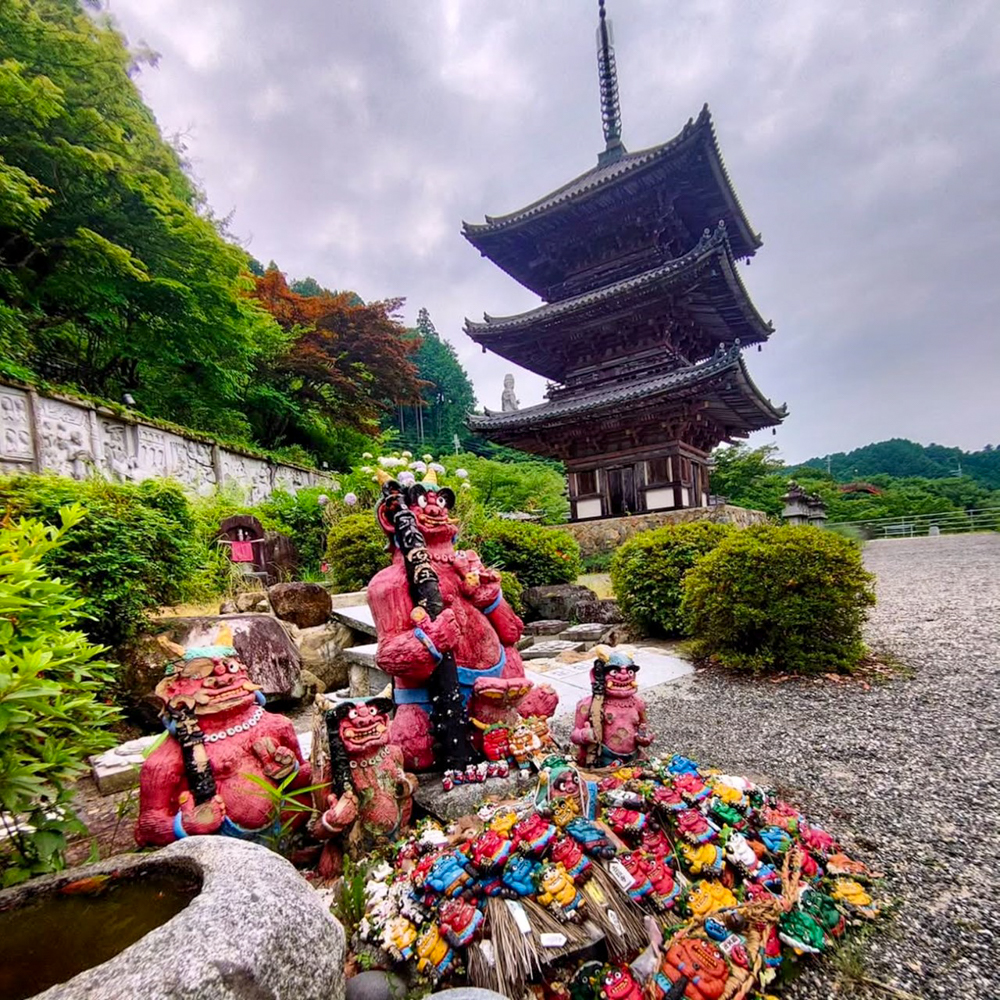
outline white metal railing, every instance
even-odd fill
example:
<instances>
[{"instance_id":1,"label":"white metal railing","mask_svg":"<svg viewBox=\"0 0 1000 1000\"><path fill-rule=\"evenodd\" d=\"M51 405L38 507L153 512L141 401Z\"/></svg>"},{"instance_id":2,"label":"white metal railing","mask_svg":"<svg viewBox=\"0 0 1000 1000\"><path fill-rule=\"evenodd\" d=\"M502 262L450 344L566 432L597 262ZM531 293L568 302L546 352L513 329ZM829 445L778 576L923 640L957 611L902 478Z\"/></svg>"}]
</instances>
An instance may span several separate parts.
<instances>
[{"instance_id":1,"label":"white metal railing","mask_svg":"<svg viewBox=\"0 0 1000 1000\"><path fill-rule=\"evenodd\" d=\"M856 528L870 538L884 538L911 537L966 532L1000 530L1000 507L956 511L949 511L937 513L917 513L908 515L850 521L830 522L829 527L849 526Z\"/></svg>"}]
</instances>

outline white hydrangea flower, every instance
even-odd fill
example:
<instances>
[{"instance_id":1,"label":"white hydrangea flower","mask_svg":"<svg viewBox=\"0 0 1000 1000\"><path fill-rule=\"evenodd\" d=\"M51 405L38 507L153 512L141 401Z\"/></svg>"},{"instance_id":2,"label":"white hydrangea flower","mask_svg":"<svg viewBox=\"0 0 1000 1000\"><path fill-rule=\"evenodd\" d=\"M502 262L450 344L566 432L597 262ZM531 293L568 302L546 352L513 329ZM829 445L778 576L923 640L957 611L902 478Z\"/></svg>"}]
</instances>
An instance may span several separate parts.
<instances>
[{"instance_id":1,"label":"white hydrangea flower","mask_svg":"<svg viewBox=\"0 0 1000 1000\"><path fill-rule=\"evenodd\" d=\"M330 501L330 497L325 494L320 494L317 498L317 503L321 506L326 506Z\"/></svg>"},{"instance_id":2,"label":"white hydrangea flower","mask_svg":"<svg viewBox=\"0 0 1000 1000\"><path fill-rule=\"evenodd\" d=\"M471 484L467 482L463 482L461 485L462 490L467 490L471 489Z\"/></svg>"},{"instance_id":3,"label":"white hydrangea flower","mask_svg":"<svg viewBox=\"0 0 1000 1000\"><path fill-rule=\"evenodd\" d=\"M407 460L412 459L412 452L408 451L402 451L400 454L402 458Z\"/></svg>"},{"instance_id":4,"label":"white hydrangea flower","mask_svg":"<svg viewBox=\"0 0 1000 1000\"><path fill-rule=\"evenodd\" d=\"M372 466L361 466L360 471L364 474L370 474L374 471Z\"/></svg>"},{"instance_id":5,"label":"white hydrangea flower","mask_svg":"<svg viewBox=\"0 0 1000 1000\"><path fill-rule=\"evenodd\" d=\"M371 460L373 458L373 454L367 451L362 454L362 458L367 460Z\"/></svg>"},{"instance_id":6,"label":"white hydrangea flower","mask_svg":"<svg viewBox=\"0 0 1000 1000\"><path fill-rule=\"evenodd\" d=\"M414 484L416 480L413 472L407 470L400 473L398 478L399 484L405 486Z\"/></svg>"},{"instance_id":7,"label":"white hydrangea flower","mask_svg":"<svg viewBox=\"0 0 1000 1000\"><path fill-rule=\"evenodd\" d=\"M345 504L349 506L353 506L357 504L358 499L355 493L351 492L344 495L343 500Z\"/></svg>"},{"instance_id":8,"label":"white hydrangea flower","mask_svg":"<svg viewBox=\"0 0 1000 1000\"><path fill-rule=\"evenodd\" d=\"M456 477L462 479L466 479L469 474L467 470L463 468L458 468L455 472Z\"/></svg>"},{"instance_id":9,"label":"white hydrangea flower","mask_svg":"<svg viewBox=\"0 0 1000 1000\"><path fill-rule=\"evenodd\" d=\"M411 461L410 464L410 468L422 474L426 472L427 468L426 464L422 461Z\"/></svg>"},{"instance_id":10,"label":"white hydrangea flower","mask_svg":"<svg viewBox=\"0 0 1000 1000\"><path fill-rule=\"evenodd\" d=\"M439 474L444 474L446 470L444 466L439 463L432 462L429 464L429 468Z\"/></svg>"},{"instance_id":11,"label":"white hydrangea flower","mask_svg":"<svg viewBox=\"0 0 1000 1000\"><path fill-rule=\"evenodd\" d=\"M423 454L422 458L424 462L429 463L433 461L433 455L429 454Z\"/></svg>"}]
</instances>

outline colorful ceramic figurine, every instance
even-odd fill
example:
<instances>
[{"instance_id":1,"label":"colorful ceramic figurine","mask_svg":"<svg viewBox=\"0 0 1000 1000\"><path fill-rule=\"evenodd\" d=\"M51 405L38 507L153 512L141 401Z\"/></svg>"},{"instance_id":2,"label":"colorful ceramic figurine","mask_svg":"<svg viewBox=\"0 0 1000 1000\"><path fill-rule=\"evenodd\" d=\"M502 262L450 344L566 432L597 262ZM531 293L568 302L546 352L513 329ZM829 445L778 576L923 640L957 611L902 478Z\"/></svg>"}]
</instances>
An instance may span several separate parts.
<instances>
[{"instance_id":1,"label":"colorful ceramic figurine","mask_svg":"<svg viewBox=\"0 0 1000 1000\"><path fill-rule=\"evenodd\" d=\"M175 657L155 691L163 705L163 717L171 736L146 759L140 773L140 805L135 837L139 846L162 845L190 835L218 833L243 839L263 839L275 833L283 821L266 794L246 777L250 775L277 785L294 773L291 789L310 785L310 765L303 758L294 728L286 718L263 711L263 698L238 656L228 626L221 627L213 646L185 649L174 643L163 643Z\"/></svg>"},{"instance_id":2,"label":"colorful ceramic figurine","mask_svg":"<svg viewBox=\"0 0 1000 1000\"><path fill-rule=\"evenodd\" d=\"M416 779L404 771L402 750L389 742L393 703L387 698L374 698L343 701L327 712L325 718L330 760L328 779L331 785L325 810L312 827L313 834L320 840L328 841L350 831L349 840L355 853L365 852L380 843L391 842L408 823L412 809L412 794L416 787ZM331 857L324 863L324 870L334 874L340 865Z\"/></svg>"},{"instance_id":3,"label":"colorful ceramic figurine","mask_svg":"<svg viewBox=\"0 0 1000 1000\"><path fill-rule=\"evenodd\" d=\"M437 912L442 932L452 947L467 947L477 935L484 921L484 915L478 908L461 899L451 899L442 904Z\"/></svg>"},{"instance_id":4,"label":"colorful ceramic figurine","mask_svg":"<svg viewBox=\"0 0 1000 1000\"><path fill-rule=\"evenodd\" d=\"M701 938L681 937L672 943L661 965L661 976L657 976L657 986L665 978L676 987L680 984L680 992L669 992L660 986L659 996L684 997L690 1000L718 1000L724 993L729 975L729 967L719 949L711 942Z\"/></svg>"},{"instance_id":5,"label":"colorful ceramic figurine","mask_svg":"<svg viewBox=\"0 0 1000 1000\"><path fill-rule=\"evenodd\" d=\"M402 747L406 766L420 771L433 767L435 735L441 742L443 714L453 712L453 697L460 695L460 714L489 724L507 717L513 702L521 715L551 716L558 702L555 692L545 685L534 688L526 679L517 645L524 625L504 599L498 572L484 566L474 552L456 552L453 544L458 529L450 514L455 498L451 489L439 488L432 469L422 482L406 486L386 481L377 514L392 550L392 564L372 578L367 594L378 633L377 665L392 676L397 710L393 726L393 742ZM452 756L456 747L445 746L437 759L446 766L465 766L469 760Z\"/></svg>"},{"instance_id":6,"label":"colorful ceramic figurine","mask_svg":"<svg viewBox=\"0 0 1000 1000\"><path fill-rule=\"evenodd\" d=\"M571 741L579 747L578 763L593 767L609 766L617 762L629 762L638 758L643 748L649 745L653 738L647 728L645 703L637 694L636 674L639 669L630 656L622 651L600 646L591 674L592 694L577 703Z\"/></svg>"},{"instance_id":7,"label":"colorful ceramic figurine","mask_svg":"<svg viewBox=\"0 0 1000 1000\"><path fill-rule=\"evenodd\" d=\"M416 940L416 952L419 957L417 965L419 971L424 972L435 978L439 978L449 971L455 961L455 954L434 924L430 924L420 934Z\"/></svg>"},{"instance_id":8,"label":"colorful ceramic figurine","mask_svg":"<svg viewBox=\"0 0 1000 1000\"><path fill-rule=\"evenodd\" d=\"M583 897L576 888L575 883L560 862L544 863L535 874L537 897L537 901L548 908L562 921L578 920L585 906Z\"/></svg>"}]
</instances>

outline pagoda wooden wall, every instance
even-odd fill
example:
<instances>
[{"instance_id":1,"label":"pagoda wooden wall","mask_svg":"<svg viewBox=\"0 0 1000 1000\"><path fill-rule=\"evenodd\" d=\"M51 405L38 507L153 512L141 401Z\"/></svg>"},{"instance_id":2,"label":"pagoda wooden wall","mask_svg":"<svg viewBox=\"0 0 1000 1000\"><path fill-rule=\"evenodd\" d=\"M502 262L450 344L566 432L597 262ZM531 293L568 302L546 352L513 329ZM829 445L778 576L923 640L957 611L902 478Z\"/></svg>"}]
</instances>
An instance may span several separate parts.
<instances>
[{"instance_id":1,"label":"pagoda wooden wall","mask_svg":"<svg viewBox=\"0 0 1000 1000\"><path fill-rule=\"evenodd\" d=\"M709 500L709 455L678 440L653 448L643 448L632 453L620 452L567 463L572 521L606 517L618 517L631 514L706 506Z\"/></svg>"}]
</instances>

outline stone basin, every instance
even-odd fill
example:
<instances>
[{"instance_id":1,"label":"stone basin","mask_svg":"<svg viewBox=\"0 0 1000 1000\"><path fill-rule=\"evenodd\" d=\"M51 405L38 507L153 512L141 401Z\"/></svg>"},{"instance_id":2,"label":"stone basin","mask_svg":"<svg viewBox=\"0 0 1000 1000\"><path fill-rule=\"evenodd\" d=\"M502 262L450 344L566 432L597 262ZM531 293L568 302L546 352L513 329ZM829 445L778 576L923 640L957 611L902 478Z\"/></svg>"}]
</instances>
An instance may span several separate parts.
<instances>
[{"instance_id":1,"label":"stone basin","mask_svg":"<svg viewBox=\"0 0 1000 1000\"><path fill-rule=\"evenodd\" d=\"M224 837L188 837L152 854L128 855L34 880L0 892L0 997L9 1000L37 997L46 1000L249 1000L343 1000L344 932L314 891L286 860L260 846Z\"/></svg>"}]
</instances>

